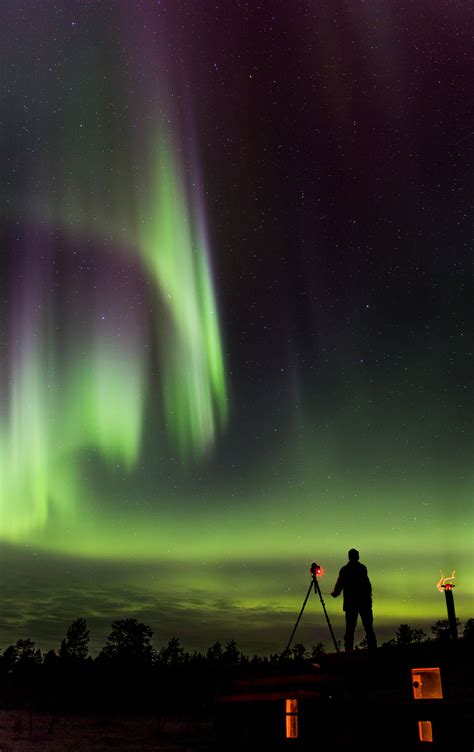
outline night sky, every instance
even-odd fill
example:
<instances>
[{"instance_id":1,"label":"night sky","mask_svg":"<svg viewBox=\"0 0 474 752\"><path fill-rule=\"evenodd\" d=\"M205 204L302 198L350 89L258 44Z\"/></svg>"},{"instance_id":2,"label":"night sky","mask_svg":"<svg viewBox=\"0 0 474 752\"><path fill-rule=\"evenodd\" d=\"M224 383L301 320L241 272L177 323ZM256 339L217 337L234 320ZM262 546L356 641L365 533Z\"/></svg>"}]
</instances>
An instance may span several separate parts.
<instances>
[{"instance_id":1,"label":"night sky","mask_svg":"<svg viewBox=\"0 0 474 752\"><path fill-rule=\"evenodd\" d=\"M473 615L472 250L472 186L474 138L472 60L473 10L465 0L113 0L2 0L0 60L0 249L0 648L28 636L44 650L57 646L73 618L86 617L95 651L104 643L111 620L132 615L152 627L156 647L177 634L188 651L233 639L247 653L283 650L307 591L312 560L324 566L321 590L328 595L351 546L359 549L373 585L375 626L380 641L391 637L400 622L424 629L447 615L444 598L435 587L440 575L456 571L455 607L462 622ZM309 645L331 639L316 597L308 605L297 638ZM342 600L325 599L338 639L343 635Z\"/></svg>"}]
</instances>

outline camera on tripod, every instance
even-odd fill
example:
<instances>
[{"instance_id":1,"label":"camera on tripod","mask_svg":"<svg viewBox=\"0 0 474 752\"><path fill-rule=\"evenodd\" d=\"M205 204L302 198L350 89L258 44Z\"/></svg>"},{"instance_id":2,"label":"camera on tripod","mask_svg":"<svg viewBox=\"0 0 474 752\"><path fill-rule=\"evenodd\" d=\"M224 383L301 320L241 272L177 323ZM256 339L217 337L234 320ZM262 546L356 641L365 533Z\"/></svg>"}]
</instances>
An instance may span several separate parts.
<instances>
[{"instance_id":1,"label":"camera on tripod","mask_svg":"<svg viewBox=\"0 0 474 752\"><path fill-rule=\"evenodd\" d=\"M310 568L311 580L307 594L286 648L283 652L283 655L287 655L290 649L291 644L297 628L301 619L302 615L311 592L314 589L315 594L318 595L331 636L337 653L339 649L326 608L319 584L318 578L324 574L324 570L320 565L313 561Z\"/></svg>"},{"instance_id":2,"label":"camera on tripod","mask_svg":"<svg viewBox=\"0 0 474 752\"><path fill-rule=\"evenodd\" d=\"M316 576L317 577L321 576L325 573L324 572L323 568L315 562L313 562L310 568L310 572L313 578Z\"/></svg>"}]
</instances>

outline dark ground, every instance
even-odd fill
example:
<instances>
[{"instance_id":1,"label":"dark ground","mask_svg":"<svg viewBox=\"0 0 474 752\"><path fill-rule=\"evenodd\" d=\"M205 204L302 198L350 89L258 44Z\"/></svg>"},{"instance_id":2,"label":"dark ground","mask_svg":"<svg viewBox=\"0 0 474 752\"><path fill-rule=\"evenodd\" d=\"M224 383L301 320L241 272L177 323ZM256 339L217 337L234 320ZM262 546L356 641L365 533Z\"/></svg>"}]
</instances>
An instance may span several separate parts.
<instances>
[{"instance_id":1,"label":"dark ground","mask_svg":"<svg viewBox=\"0 0 474 752\"><path fill-rule=\"evenodd\" d=\"M169 752L176 750L191 752L203 752L209 749L213 741L213 724L211 718L203 718L160 716L151 717L127 716L118 714L72 715L10 710L0 712L0 752L92 752L109 752L114 749L123 752Z\"/></svg>"}]
</instances>

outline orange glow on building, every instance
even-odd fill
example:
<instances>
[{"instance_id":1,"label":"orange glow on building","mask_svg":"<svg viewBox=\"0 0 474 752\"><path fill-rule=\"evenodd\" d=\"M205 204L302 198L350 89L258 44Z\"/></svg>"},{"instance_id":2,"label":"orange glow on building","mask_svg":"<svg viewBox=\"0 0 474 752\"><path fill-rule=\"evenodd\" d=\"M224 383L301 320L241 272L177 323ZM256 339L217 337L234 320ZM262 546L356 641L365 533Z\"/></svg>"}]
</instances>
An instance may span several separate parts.
<instances>
[{"instance_id":1,"label":"orange glow on building","mask_svg":"<svg viewBox=\"0 0 474 752\"><path fill-rule=\"evenodd\" d=\"M440 672L440 668L414 668L411 670L413 691L415 700L436 699L443 699Z\"/></svg>"},{"instance_id":2,"label":"orange glow on building","mask_svg":"<svg viewBox=\"0 0 474 752\"><path fill-rule=\"evenodd\" d=\"M298 738L298 699L286 699L285 703L286 719L286 738Z\"/></svg>"},{"instance_id":3,"label":"orange glow on building","mask_svg":"<svg viewBox=\"0 0 474 752\"><path fill-rule=\"evenodd\" d=\"M433 742L432 725L430 721L418 721L419 737L420 742Z\"/></svg>"}]
</instances>

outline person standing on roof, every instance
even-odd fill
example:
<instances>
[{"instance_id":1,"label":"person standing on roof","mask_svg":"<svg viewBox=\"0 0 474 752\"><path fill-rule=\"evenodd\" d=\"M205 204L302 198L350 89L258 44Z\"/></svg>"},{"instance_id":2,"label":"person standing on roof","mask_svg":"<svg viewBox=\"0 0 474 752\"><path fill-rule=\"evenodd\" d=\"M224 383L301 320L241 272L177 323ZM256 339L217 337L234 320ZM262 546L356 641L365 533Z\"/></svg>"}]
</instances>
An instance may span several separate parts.
<instances>
[{"instance_id":1,"label":"person standing on roof","mask_svg":"<svg viewBox=\"0 0 474 752\"><path fill-rule=\"evenodd\" d=\"M355 549L350 549L348 553L349 562L341 568L336 584L331 594L335 598L343 591L343 608L345 612L346 630L344 638L345 650L349 651L353 650L355 630L359 614L365 630L368 650L374 650L377 646L376 638L373 628L372 597L372 589L366 566L359 562L359 552Z\"/></svg>"}]
</instances>

